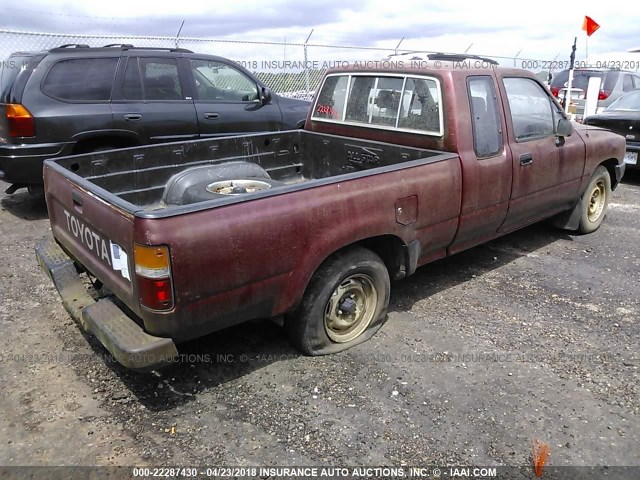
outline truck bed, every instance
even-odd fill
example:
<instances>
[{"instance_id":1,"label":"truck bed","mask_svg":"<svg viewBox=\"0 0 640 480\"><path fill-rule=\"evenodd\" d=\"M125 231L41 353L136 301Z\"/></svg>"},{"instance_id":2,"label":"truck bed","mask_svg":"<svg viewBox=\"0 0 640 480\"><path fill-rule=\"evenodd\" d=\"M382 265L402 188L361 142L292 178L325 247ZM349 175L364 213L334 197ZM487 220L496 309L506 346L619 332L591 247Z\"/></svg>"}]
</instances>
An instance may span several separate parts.
<instances>
[{"instance_id":1,"label":"truck bed","mask_svg":"<svg viewBox=\"0 0 640 480\"><path fill-rule=\"evenodd\" d=\"M453 158L456 154L298 130L222 138L123 149L49 160L47 165L70 179L79 186L128 212L141 216L162 217L264 197L340 181L397 170L402 168ZM271 189L244 195L217 195L210 201L195 202L185 205L179 202L167 203L167 188L175 176L190 169L198 171L197 175L207 171L207 166L216 167L230 162L247 162L260 166L274 182Z\"/></svg>"}]
</instances>

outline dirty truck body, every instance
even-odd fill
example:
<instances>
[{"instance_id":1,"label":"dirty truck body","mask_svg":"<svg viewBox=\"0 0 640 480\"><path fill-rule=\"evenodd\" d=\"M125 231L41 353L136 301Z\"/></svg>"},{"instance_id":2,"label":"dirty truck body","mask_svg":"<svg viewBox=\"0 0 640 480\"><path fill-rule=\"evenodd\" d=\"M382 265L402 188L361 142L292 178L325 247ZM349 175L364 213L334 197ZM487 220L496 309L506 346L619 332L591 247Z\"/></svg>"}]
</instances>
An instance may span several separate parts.
<instances>
[{"instance_id":1,"label":"dirty truck body","mask_svg":"<svg viewBox=\"0 0 640 480\"><path fill-rule=\"evenodd\" d=\"M443 61L438 68L379 70L337 69L326 74L304 129L116 150L45 161L45 190L53 237L36 247L38 259L54 281L69 312L126 367L143 371L169 364L177 352L176 344L247 320L284 315L286 331L295 345L308 355L342 351L371 337L385 321L391 280L411 275L417 267L479 244L526 225L554 216L556 224L586 233L597 229L605 214L609 196L624 173L624 139L615 134L570 123L542 84L526 71L495 68L476 68ZM78 271L87 273L101 294L88 295Z\"/></svg>"}]
</instances>

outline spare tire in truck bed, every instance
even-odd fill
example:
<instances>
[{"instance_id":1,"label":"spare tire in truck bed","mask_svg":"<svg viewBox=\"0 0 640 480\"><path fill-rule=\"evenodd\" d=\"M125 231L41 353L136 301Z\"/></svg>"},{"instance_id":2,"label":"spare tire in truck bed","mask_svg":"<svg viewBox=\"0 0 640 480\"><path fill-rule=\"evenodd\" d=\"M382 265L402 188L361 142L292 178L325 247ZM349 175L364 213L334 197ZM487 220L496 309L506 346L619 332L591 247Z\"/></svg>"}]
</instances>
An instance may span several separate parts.
<instances>
[{"instance_id":1,"label":"spare tire in truck bed","mask_svg":"<svg viewBox=\"0 0 640 480\"><path fill-rule=\"evenodd\" d=\"M174 175L168 180L161 200L166 204L173 205L181 205L185 203L184 195L188 188L195 185L204 183L207 185L218 180L228 180L254 178L259 179L270 179L269 174L259 165L248 162L238 161L215 165L206 165L189 168ZM203 199L195 201L202 201Z\"/></svg>"},{"instance_id":2,"label":"spare tire in truck bed","mask_svg":"<svg viewBox=\"0 0 640 480\"><path fill-rule=\"evenodd\" d=\"M245 195L271 189L273 187L286 185L285 183L268 178L234 178L214 181L208 180L192 185L185 190L182 201L183 205L232 196Z\"/></svg>"}]
</instances>

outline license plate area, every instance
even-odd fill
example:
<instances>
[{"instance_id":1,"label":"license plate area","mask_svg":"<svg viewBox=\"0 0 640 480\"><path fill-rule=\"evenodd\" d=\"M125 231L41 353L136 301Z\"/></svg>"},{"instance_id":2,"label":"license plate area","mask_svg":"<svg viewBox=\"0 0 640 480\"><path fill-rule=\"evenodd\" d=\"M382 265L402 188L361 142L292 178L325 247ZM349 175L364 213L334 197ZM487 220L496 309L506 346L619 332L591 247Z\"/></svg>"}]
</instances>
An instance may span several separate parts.
<instances>
[{"instance_id":1,"label":"license plate area","mask_svg":"<svg viewBox=\"0 0 640 480\"><path fill-rule=\"evenodd\" d=\"M637 152L626 152L624 158L624 163L632 165L636 165L637 164L638 154Z\"/></svg>"}]
</instances>

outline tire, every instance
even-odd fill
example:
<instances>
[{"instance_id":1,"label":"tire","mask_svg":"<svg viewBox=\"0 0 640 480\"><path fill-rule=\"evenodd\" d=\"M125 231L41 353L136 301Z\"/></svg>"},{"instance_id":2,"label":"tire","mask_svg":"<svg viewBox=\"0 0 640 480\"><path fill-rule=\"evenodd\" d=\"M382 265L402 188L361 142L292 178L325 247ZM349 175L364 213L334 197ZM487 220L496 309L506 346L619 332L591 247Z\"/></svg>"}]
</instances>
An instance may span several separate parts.
<instances>
[{"instance_id":1,"label":"tire","mask_svg":"<svg viewBox=\"0 0 640 480\"><path fill-rule=\"evenodd\" d=\"M600 165L596 169L588 186L581 198L581 212L578 232L584 234L593 232L599 228L606 215L609 202L611 195L611 179L609 173L606 168Z\"/></svg>"},{"instance_id":2,"label":"tire","mask_svg":"<svg viewBox=\"0 0 640 480\"><path fill-rule=\"evenodd\" d=\"M360 247L353 247L333 255L316 271L308 285L301 302L297 309L285 317L285 328L292 344L306 355L323 355L343 351L369 339L380 329L387 319L387 311L390 295L390 280L388 270L378 255L367 249Z\"/></svg>"},{"instance_id":3,"label":"tire","mask_svg":"<svg viewBox=\"0 0 640 480\"><path fill-rule=\"evenodd\" d=\"M210 200L224 198L229 198L228 194L213 193L206 189L209 185L217 180L207 180L191 186L186 189L183 195L181 205L185 205ZM285 185L285 183L267 178L248 178L243 178L229 179L229 180L252 181L266 183L271 188ZM221 179L217 181L223 181L227 179Z\"/></svg>"}]
</instances>

